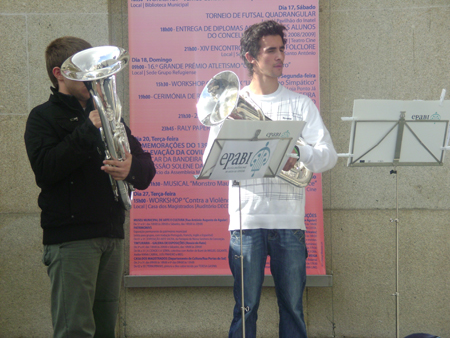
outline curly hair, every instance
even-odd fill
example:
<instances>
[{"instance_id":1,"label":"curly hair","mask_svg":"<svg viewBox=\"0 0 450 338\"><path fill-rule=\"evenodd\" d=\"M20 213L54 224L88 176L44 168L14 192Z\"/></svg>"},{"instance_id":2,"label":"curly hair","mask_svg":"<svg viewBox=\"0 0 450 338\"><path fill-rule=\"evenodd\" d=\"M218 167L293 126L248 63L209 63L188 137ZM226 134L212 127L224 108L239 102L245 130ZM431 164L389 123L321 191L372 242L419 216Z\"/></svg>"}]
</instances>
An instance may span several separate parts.
<instances>
[{"instance_id":1,"label":"curly hair","mask_svg":"<svg viewBox=\"0 0 450 338\"><path fill-rule=\"evenodd\" d=\"M250 76L253 76L253 65L247 60L245 56L247 52L254 58L257 58L261 46L260 44L261 38L265 36L274 35L278 35L282 38L283 44L286 44L285 32L284 32L287 28L283 25L273 20L269 20L254 24L246 29L241 38L240 43L240 55L244 62L244 63L248 70Z\"/></svg>"}]
</instances>

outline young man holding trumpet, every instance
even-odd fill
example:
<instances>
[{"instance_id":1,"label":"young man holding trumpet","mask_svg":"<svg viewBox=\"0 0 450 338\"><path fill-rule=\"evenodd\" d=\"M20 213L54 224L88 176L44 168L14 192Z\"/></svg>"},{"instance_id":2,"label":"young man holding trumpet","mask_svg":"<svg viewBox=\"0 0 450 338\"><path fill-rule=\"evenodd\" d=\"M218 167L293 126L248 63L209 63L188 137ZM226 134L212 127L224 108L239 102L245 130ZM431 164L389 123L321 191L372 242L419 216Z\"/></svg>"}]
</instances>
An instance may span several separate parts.
<instances>
[{"instance_id":1,"label":"young man holding trumpet","mask_svg":"<svg viewBox=\"0 0 450 338\"><path fill-rule=\"evenodd\" d=\"M233 186L230 182L229 193L230 234L229 265L234 278L234 292L235 304L231 326L229 332L229 338L242 338L243 325L242 320L242 308L245 312L245 338L256 338L256 322L267 257L270 256L270 269L274 280L280 315L279 330L279 338L306 338L307 334L303 313L302 298L306 282L306 266L307 250L305 240L305 188L294 186L279 177L244 180L237 186ZM331 138L313 101L307 96L290 91L279 83L278 79L283 73L285 57L285 26L274 21L264 21L251 26L244 32L240 42L240 54L250 74L251 81L249 85L241 89L241 97L248 98L259 107L265 116L272 120L295 121L306 121L301 137L306 144L293 150L293 156L288 159L283 169L288 172L299 160L308 170L318 173L331 169L336 164L337 156ZM242 306L241 283L241 247L240 222L242 222L242 236L244 284L244 303ZM220 131L220 126L212 126L205 155Z\"/></svg>"}]
</instances>

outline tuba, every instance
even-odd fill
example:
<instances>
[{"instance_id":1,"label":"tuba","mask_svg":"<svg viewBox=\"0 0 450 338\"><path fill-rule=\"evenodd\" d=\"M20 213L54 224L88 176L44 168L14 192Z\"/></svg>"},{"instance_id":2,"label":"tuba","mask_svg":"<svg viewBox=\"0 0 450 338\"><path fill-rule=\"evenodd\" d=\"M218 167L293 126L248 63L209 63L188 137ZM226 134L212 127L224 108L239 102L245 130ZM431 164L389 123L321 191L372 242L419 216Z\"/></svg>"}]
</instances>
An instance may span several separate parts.
<instances>
[{"instance_id":1,"label":"tuba","mask_svg":"<svg viewBox=\"0 0 450 338\"><path fill-rule=\"evenodd\" d=\"M125 159L125 149L130 153L130 148L125 128L121 120L121 115L122 107L116 91L116 79L115 74L121 71L128 63L129 59L129 55L124 49L113 46L103 46L86 49L75 54L66 60L61 67L61 71L64 77L70 80L79 81L83 81L87 87L93 99L99 113L102 125L100 131L105 147L105 160L114 159L122 161ZM127 182L114 180L111 176L109 176L115 200L120 200L125 210L129 210L131 206L130 191L134 190L133 186Z\"/></svg>"},{"instance_id":2,"label":"tuba","mask_svg":"<svg viewBox=\"0 0 450 338\"><path fill-rule=\"evenodd\" d=\"M222 124L225 119L271 121L262 111L255 102L251 99L247 93L240 93L240 85L238 76L233 71L224 71L217 74L207 83L200 96L197 106L197 116L201 123L206 126L213 126ZM305 167L303 163L297 161L293 168L288 171L282 171L276 176L297 187L306 187L312 179L313 173ZM298 148L307 144L301 138L295 143Z\"/></svg>"}]
</instances>

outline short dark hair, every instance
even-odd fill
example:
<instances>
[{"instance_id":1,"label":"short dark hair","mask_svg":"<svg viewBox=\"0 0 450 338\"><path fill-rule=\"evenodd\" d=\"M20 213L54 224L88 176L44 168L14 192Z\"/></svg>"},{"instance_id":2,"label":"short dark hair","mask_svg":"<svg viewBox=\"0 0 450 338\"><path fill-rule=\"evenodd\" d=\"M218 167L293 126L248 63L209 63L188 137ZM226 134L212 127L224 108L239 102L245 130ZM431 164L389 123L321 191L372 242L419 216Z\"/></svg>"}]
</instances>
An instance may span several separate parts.
<instances>
[{"instance_id":1,"label":"short dark hair","mask_svg":"<svg viewBox=\"0 0 450 338\"><path fill-rule=\"evenodd\" d=\"M58 88L58 82L56 78L53 74L53 68L57 67L61 67L64 61L70 57L78 52L92 47L90 43L80 38L69 36L65 36L54 40L46 47L45 56L47 71L49 77L52 83L57 90Z\"/></svg>"},{"instance_id":2,"label":"short dark hair","mask_svg":"<svg viewBox=\"0 0 450 338\"><path fill-rule=\"evenodd\" d=\"M241 38L240 43L240 55L243 60L245 65L248 69L250 76L254 75L253 74L253 65L246 59L245 54L248 52L253 58L257 58L261 46L260 42L262 37L272 35L278 35L282 38L283 44L286 44L285 32L284 31L288 29L283 25L273 20L269 20L254 24L246 29Z\"/></svg>"}]
</instances>

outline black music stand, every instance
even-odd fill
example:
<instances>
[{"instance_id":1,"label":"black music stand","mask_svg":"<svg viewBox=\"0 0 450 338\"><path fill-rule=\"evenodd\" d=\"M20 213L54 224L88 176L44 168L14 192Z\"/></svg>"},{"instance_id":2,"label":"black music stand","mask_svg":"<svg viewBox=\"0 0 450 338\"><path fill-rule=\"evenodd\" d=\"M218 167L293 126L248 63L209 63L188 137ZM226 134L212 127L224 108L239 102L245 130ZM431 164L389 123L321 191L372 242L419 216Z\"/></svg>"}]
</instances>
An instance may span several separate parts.
<instances>
[{"instance_id":1,"label":"black music stand","mask_svg":"<svg viewBox=\"0 0 450 338\"><path fill-rule=\"evenodd\" d=\"M383 111L381 119L376 110L368 112L367 106L355 101L355 106L353 112L353 118L344 118L352 122L349 150L349 154L338 154L342 157L348 157L348 167L382 166L395 167L389 172L396 175L396 218L389 221L396 223L396 291L393 295L396 299L396 337L399 338L399 248L398 185L398 166L442 166L447 142L449 120L429 120L425 119L413 120L405 120L406 111ZM389 113L392 118L385 118ZM394 105L399 103L395 100Z\"/></svg>"},{"instance_id":2,"label":"black music stand","mask_svg":"<svg viewBox=\"0 0 450 338\"><path fill-rule=\"evenodd\" d=\"M213 144L207 158L199 175L195 176L196 179L227 180L233 180L234 184L239 185L240 241L241 283L241 305L243 338L245 338L245 314L246 308L244 302L244 281L242 235L241 200L241 188L240 181L248 179L267 177L275 177L281 170L288 159L304 126L305 121L275 121L225 120L218 135ZM236 165L230 165L233 161Z\"/></svg>"}]
</instances>

